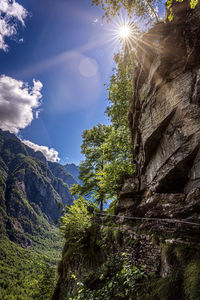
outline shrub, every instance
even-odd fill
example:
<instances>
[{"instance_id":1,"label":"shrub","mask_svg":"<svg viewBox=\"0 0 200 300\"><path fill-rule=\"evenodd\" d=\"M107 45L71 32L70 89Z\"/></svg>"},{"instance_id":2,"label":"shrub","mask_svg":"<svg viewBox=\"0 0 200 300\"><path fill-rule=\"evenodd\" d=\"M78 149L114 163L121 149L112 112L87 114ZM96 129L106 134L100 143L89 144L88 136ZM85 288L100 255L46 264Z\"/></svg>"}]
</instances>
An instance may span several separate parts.
<instances>
[{"instance_id":1,"label":"shrub","mask_svg":"<svg viewBox=\"0 0 200 300\"><path fill-rule=\"evenodd\" d=\"M89 229L92 225L92 214L90 214L88 209L91 205L91 203L87 201L82 197L74 201L74 204L70 206L66 206L66 210L61 218L61 224L60 228L66 239L67 244L71 246L69 247L75 249L80 249L83 245L83 241L85 240L87 233Z\"/></svg>"},{"instance_id":2,"label":"shrub","mask_svg":"<svg viewBox=\"0 0 200 300\"><path fill-rule=\"evenodd\" d=\"M96 279L93 275L92 285L89 279L82 282L77 282L78 294L73 298L68 298L71 300L76 300L95 299L101 300L124 299L135 299L132 297L136 296L138 290L143 279L147 278L147 275L145 274L144 267L138 268L131 263L131 259L129 257L125 252L120 256L111 256L109 260L105 262L96 274ZM94 283L94 277L95 279L95 286Z\"/></svg>"}]
</instances>

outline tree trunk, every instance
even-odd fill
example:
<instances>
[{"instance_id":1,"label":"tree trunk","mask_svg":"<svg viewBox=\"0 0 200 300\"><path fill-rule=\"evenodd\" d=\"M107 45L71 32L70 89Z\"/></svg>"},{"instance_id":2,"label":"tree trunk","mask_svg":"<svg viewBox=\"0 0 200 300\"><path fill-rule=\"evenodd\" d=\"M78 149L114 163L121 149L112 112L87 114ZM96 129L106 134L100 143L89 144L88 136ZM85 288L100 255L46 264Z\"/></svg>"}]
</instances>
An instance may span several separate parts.
<instances>
[{"instance_id":1,"label":"tree trunk","mask_svg":"<svg viewBox=\"0 0 200 300\"><path fill-rule=\"evenodd\" d=\"M102 213L103 209L103 200L100 200L100 210Z\"/></svg>"}]
</instances>

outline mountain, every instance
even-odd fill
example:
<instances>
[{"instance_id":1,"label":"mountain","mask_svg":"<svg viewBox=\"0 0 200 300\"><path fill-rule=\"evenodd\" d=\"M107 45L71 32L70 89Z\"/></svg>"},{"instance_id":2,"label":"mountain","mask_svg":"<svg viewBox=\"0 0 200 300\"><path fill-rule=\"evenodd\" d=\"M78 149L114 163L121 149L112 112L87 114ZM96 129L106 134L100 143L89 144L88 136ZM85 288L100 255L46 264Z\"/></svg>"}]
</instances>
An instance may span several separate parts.
<instances>
[{"instance_id":1,"label":"mountain","mask_svg":"<svg viewBox=\"0 0 200 300\"><path fill-rule=\"evenodd\" d=\"M60 206L73 203L73 198L69 191L68 185L75 183L74 178L69 174L65 170L62 166L56 163L48 163L41 152L35 152L31 149L23 144L20 140L10 133L1 131L0 134L0 186L1 192L0 196L1 212L0 216L1 224L1 232L7 234L11 240L16 241L26 246L31 244L26 237L26 233L32 234L35 231L40 231L41 223L45 227L46 220L51 223L56 222L60 215Z\"/></svg>"},{"instance_id":2,"label":"mountain","mask_svg":"<svg viewBox=\"0 0 200 300\"><path fill-rule=\"evenodd\" d=\"M21 142L15 135L5 131L0 130L0 262L0 280L2 283L0 286L0 299L40 299L41 291L39 292L39 285L43 291L45 278L50 276L48 287L48 291L44 293L44 299L49 299L53 285L55 274L56 265L61 253L62 239L56 224L60 216L61 206L68 204L72 204L74 197L70 194L69 187L76 182L72 175L67 172L64 167L57 163L48 162L41 152L36 152Z\"/></svg>"},{"instance_id":3,"label":"mountain","mask_svg":"<svg viewBox=\"0 0 200 300\"><path fill-rule=\"evenodd\" d=\"M67 183L70 188L73 184L76 184L78 179L74 174L76 173L75 171L76 167L78 171L78 167L76 165L72 164L70 165L74 165L75 168L72 168L72 172L70 172L70 168L69 167L69 171L66 167L54 162L48 162L48 165L50 169L54 175L55 176L63 180L63 182Z\"/></svg>"},{"instance_id":4,"label":"mountain","mask_svg":"<svg viewBox=\"0 0 200 300\"><path fill-rule=\"evenodd\" d=\"M80 181L78 177L79 175L79 167L73 163L71 164L67 164L63 166L67 172L68 172L73 176L76 181L80 183Z\"/></svg>"}]
</instances>

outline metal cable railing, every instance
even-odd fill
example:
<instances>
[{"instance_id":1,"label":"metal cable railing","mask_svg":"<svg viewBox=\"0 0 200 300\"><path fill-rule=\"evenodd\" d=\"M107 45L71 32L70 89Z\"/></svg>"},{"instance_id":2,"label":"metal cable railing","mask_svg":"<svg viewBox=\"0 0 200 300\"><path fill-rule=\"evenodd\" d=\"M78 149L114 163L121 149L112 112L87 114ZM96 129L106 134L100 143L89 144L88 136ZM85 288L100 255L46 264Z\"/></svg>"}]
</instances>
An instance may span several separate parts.
<instances>
[{"instance_id":1,"label":"metal cable railing","mask_svg":"<svg viewBox=\"0 0 200 300\"><path fill-rule=\"evenodd\" d=\"M122 217L126 219L138 220L149 221L156 221L170 223L178 223L185 224L193 226L200 226L200 223L185 221L186 220L172 219L163 218L165 219L157 218L140 217L121 216L112 214L108 214L102 213L94 212L94 214L99 215L105 216L118 217L118 218Z\"/></svg>"}]
</instances>

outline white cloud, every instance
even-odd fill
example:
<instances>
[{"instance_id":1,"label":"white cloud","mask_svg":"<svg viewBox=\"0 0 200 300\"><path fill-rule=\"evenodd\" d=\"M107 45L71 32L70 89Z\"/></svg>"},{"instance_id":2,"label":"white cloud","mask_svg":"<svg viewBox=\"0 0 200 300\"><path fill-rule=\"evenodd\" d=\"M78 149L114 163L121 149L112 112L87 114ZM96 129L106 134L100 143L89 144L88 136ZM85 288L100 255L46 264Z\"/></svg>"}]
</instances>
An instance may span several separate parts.
<instances>
[{"instance_id":1,"label":"white cloud","mask_svg":"<svg viewBox=\"0 0 200 300\"><path fill-rule=\"evenodd\" d=\"M0 0L0 49L1 49L5 51L8 49L8 45L6 44L5 39L7 37L11 37L17 33L17 23L19 22L24 26L25 26L24 21L28 14L27 10L21 5L14 0Z\"/></svg>"},{"instance_id":2,"label":"white cloud","mask_svg":"<svg viewBox=\"0 0 200 300\"><path fill-rule=\"evenodd\" d=\"M4 75L0 76L0 128L4 130L8 130L12 133L18 133L19 130L24 128L31 124L33 118L33 113L34 111L37 118L39 113L37 108L41 105L40 99L42 98L41 91L43 84L39 81L33 80L33 87L29 87L28 84L23 82Z\"/></svg>"},{"instance_id":3,"label":"white cloud","mask_svg":"<svg viewBox=\"0 0 200 300\"><path fill-rule=\"evenodd\" d=\"M43 154L46 158L47 160L52 162L56 162L60 161L60 158L58 157L58 153L55 149L51 148L49 148L46 146L41 146L34 143L30 141L26 140L22 140L22 142L31 148L35 151L39 151L43 153Z\"/></svg>"}]
</instances>

